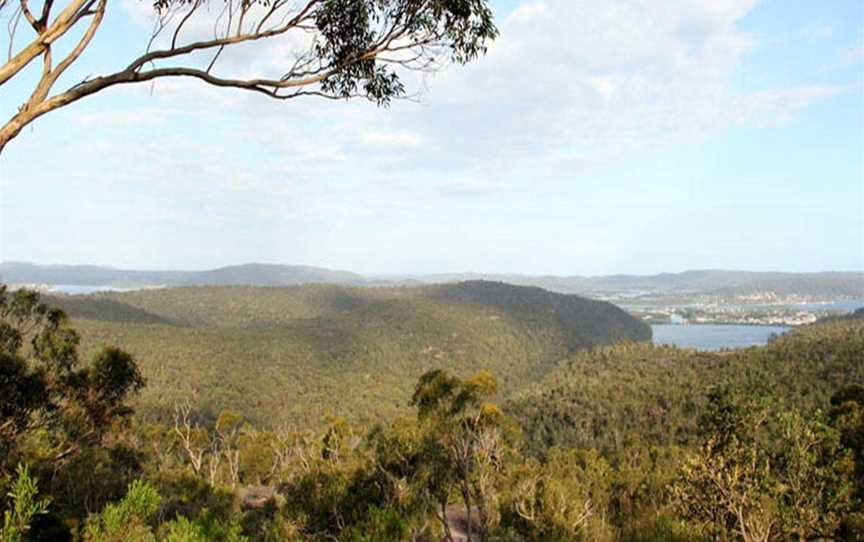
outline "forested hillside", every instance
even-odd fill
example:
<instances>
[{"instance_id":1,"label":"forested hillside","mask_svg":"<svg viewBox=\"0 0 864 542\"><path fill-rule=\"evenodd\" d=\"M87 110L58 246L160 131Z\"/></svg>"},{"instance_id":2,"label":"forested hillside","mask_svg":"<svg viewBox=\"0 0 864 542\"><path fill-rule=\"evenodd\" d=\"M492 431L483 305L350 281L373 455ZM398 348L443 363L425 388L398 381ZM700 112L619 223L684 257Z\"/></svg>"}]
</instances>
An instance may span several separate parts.
<instances>
[{"instance_id":1,"label":"forested hillside","mask_svg":"<svg viewBox=\"0 0 864 542\"><path fill-rule=\"evenodd\" d=\"M558 294L536 287L524 287L518 288L499 282L472 281L448 285L430 287L430 295L435 298L466 302L519 311L527 315L535 314L551 316L568 334L572 351L591 345L611 343L623 340L647 341L651 339L650 329L642 322L629 317L625 311L601 301L582 299L577 302L575 296Z\"/></svg>"},{"instance_id":2,"label":"forested hillside","mask_svg":"<svg viewBox=\"0 0 864 542\"><path fill-rule=\"evenodd\" d=\"M196 409L214 416L224 408L233 409L259 425L274 426L286 423L307 427L318 426L328 415L341 415L356 423L383 420L408 411L407 395L420 374L432 368L448 369L464 376L485 368L498 374L503 398L542 377L575 349L624 340L650 340L650 328L611 304L524 287L478 281L454 285L413 288L356 288L328 285L281 288L205 287L148 290L81 296L57 296L49 299L67 311L82 335L84 351L89 353L104 344L120 344L136 357L149 384L136 401L140 414L163 420L172 414L175 405L188 399Z\"/></svg>"},{"instance_id":3,"label":"forested hillside","mask_svg":"<svg viewBox=\"0 0 864 542\"><path fill-rule=\"evenodd\" d=\"M155 352L160 342L174 356L199 350L222 334L229 340L209 348L211 358L233 340L237 342L219 363L222 386L199 391L160 422L133 410L136 394L171 405L170 380L142 379L143 360L109 345L85 357L78 350L79 336L60 313L31 292L0 289L0 506L5 512L0 541L171 542L462 542L680 542L778 540L862 540L864 530L864 320L836 320L798 329L764 347L711 354L632 343L580 351L536 379L536 384L508 400L495 375L483 369L468 375L469 359L449 369L430 363L405 391L396 380L386 400L406 405L398 418L368 425L350 411L315 425L277 425L254 410L243 413L195 402L208 396L267 385L251 364L264 350L244 355L244 350L287 336L285 347L300 345L296 329L286 324L210 328L145 321L136 306L124 322L117 304L110 305L113 321L78 320L92 345L93 337L140 338ZM364 331L367 322L425 339L446 337L454 325L489 324L480 331L528 345L532 327L558 319L520 321L507 310L477 304L482 295L465 303L429 299L429 290L397 298L378 290L367 303L336 318L319 316L296 320L296 326L326 322L339 332L356 331L365 343L398 341L382 331ZM358 409L364 383L354 371L329 401ZM321 383L351 363L363 352L344 353L313 364ZM172 377L202 387L191 364ZM296 371L277 384L294 394ZM269 397L251 396L263 409ZM362 399L380 407L383 396ZM305 302L323 312L327 302ZM477 346L479 338L471 335L465 344ZM498 355L508 349L487 344Z\"/></svg>"},{"instance_id":4,"label":"forested hillside","mask_svg":"<svg viewBox=\"0 0 864 542\"><path fill-rule=\"evenodd\" d=\"M861 320L850 319L803 327L775 339L768 346L713 353L644 344L623 344L581 352L565 361L539 384L531 387L505 405L507 412L516 418L524 429L528 446L536 451L555 445L620 450L627 439L637 438L654 445L686 445L697 434L698 420L693 414L704 407L707 393L714 386L724 383L750 390L752 394L771 393L778 405L812 410L826 404L832 393L849 383L864 383L864 327Z\"/></svg>"}]
</instances>

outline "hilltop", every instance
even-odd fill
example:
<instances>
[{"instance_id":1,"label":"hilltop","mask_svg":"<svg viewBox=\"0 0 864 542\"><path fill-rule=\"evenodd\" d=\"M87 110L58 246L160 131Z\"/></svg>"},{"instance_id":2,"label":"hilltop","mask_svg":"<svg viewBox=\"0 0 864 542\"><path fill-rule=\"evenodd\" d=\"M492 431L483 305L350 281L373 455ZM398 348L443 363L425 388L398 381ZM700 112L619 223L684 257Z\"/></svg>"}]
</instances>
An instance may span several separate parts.
<instances>
[{"instance_id":1,"label":"hilltop","mask_svg":"<svg viewBox=\"0 0 864 542\"><path fill-rule=\"evenodd\" d=\"M82 335L84 351L92 351L102 344L120 344L137 358L149 383L137 403L144 417L167 418L174 404L189 399L198 410L214 415L229 407L256 423L268 427L288 423L300 426L317 426L329 414L364 423L386 419L408 410L407 399L419 375L432 368L445 368L464 376L485 368L500 376L502 397L508 397L529 383L540 381L561 359L582 348L612 344L620 340L647 341L651 336L650 328L610 303L501 283L475 282L414 288L367 288L327 285L280 287L190 287L103 293L81 296L52 296L49 301L65 309Z\"/></svg>"}]
</instances>

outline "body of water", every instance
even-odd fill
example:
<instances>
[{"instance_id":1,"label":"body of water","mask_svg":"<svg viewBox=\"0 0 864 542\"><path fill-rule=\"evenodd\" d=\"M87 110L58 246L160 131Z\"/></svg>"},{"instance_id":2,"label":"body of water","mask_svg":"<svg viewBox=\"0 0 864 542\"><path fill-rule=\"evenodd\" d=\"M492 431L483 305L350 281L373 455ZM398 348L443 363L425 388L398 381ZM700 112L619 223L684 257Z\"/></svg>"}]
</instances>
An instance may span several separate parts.
<instances>
[{"instance_id":1,"label":"body of water","mask_svg":"<svg viewBox=\"0 0 864 542\"><path fill-rule=\"evenodd\" d=\"M657 324L652 326L654 344L669 344L685 348L694 348L700 350L713 351L725 348L739 348L766 344L772 334L780 335L790 329L784 326L726 325L681 325Z\"/></svg>"}]
</instances>

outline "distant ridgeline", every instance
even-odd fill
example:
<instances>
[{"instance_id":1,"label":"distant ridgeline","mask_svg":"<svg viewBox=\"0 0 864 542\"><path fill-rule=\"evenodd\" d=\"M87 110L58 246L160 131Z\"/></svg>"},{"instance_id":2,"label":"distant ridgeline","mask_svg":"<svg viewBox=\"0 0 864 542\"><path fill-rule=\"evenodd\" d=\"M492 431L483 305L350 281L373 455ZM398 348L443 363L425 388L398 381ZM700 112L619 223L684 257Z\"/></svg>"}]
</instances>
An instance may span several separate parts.
<instances>
[{"instance_id":1,"label":"distant ridgeline","mask_svg":"<svg viewBox=\"0 0 864 542\"><path fill-rule=\"evenodd\" d=\"M534 276L514 274L464 273L421 275L365 276L354 272L308 266L261 264L253 263L200 271L165 271L127 270L91 265L40 265L23 262L0 262L0 282L10 284L69 285L123 288L153 286L208 286L222 285L285 286L322 283L361 286L365 285L390 286L450 283L481 279L542 288L553 292L595 294L599 293L648 292L656 294L699 294L725 297L744 296L770 292L778 296L794 295L821 298L864 299L864 272L785 273L714 270L699 270L651 275L563 276Z\"/></svg>"},{"instance_id":2,"label":"distant ridgeline","mask_svg":"<svg viewBox=\"0 0 864 542\"><path fill-rule=\"evenodd\" d=\"M352 272L331 270L317 267L259 264L246 264L201 271L173 271L128 270L92 265L40 265L23 262L0 262L0 282L10 284L29 284L121 287L215 285L230 285L243 284L263 286L277 286L319 283L362 284L366 280L361 276Z\"/></svg>"},{"instance_id":3,"label":"distant ridgeline","mask_svg":"<svg viewBox=\"0 0 864 542\"><path fill-rule=\"evenodd\" d=\"M242 287L202 287L143 290L75 296L47 296L47 301L67 310L80 334L85 352L104 344L119 344L136 357L148 382L136 406L144 417L167 418L177 403L188 399L196 409L214 416L224 409L235 410L262 427L287 423L302 427L317 427L327 415L339 415L355 422L373 422L411 411L407 403L418 377L431 368L445 368L464 376L486 368L498 376L503 399L544 377L562 359L583 348L623 341L650 341L651 328L610 303L501 283L473 281L448 285L364 288L330 285L312 285L278 288Z\"/></svg>"}]
</instances>

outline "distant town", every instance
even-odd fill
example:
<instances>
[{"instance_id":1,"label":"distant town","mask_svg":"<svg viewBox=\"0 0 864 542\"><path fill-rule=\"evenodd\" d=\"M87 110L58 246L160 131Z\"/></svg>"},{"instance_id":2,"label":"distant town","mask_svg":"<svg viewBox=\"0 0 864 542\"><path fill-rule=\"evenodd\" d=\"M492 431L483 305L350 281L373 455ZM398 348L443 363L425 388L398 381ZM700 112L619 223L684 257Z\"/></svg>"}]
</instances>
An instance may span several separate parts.
<instances>
[{"instance_id":1,"label":"distant town","mask_svg":"<svg viewBox=\"0 0 864 542\"><path fill-rule=\"evenodd\" d=\"M646 296L637 297L616 295L602 296L605 300L613 302L650 324L696 325L705 324L796 326L811 324L824 317L848 313L864 305L864 300L842 299L827 299L823 297L796 295L781 296L771 291L725 297L704 295Z\"/></svg>"}]
</instances>

